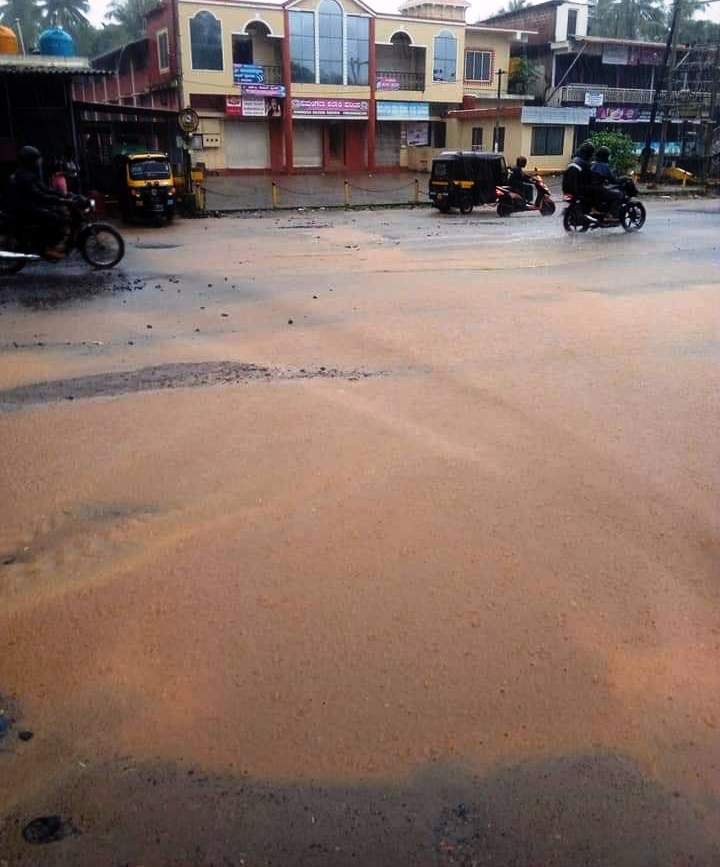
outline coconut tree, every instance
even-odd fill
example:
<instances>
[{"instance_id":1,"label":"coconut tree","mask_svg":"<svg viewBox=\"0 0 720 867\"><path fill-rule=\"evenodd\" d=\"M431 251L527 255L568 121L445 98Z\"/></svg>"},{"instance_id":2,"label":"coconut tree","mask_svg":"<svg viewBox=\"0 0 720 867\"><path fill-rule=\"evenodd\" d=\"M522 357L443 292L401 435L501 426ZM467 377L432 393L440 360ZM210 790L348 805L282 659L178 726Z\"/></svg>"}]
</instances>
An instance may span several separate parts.
<instances>
[{"instance_id":1,"label":"coconut tree","mask_svg":"<svg viewBox=\"0 0 720 867\"><path fill-rule=\"evenodd\" d=\"M106 16L107 20L120 26L130 39L136 39L143 35L145 28L145 15L152 8L157 5L157 0L110 0Z\"/></svg>"},{"instance_id":2,"label":"coconut tree","mask_svg":"<svg viewBox=\"0 0 720 867\"><path fill-rule=\"evenodd\" d=\"M22 32L23 39L26 48L30 48L34 43L38 33L38 24L40 20L40 11L37 4L37 0L7 0L0 4L0 24L16 29L18 21Z\"/></svg>"},{"instance_id":3,"label":"coconut tree","mask_svg":"<svg viewBox=\"0 0 720 867\"><path fill-rule=\"evenodd\" d=\"M662 0L598 0L593 13L591 30L593 34L622 39L643 39L652 40L661 39L666 31L667 9Z\"/></svg>"},{"instance_id":4,"label":"coconut tree","mask_svg":"<svg viewBox=\"0 0 720 867\"><path fill-rule=\"evenodd\" d=\"M45 22L50 25L57 25L73 33L88 24L87 14L89 10L89 0L41 0L40 5Z\"/></svg>"}]
</instances>

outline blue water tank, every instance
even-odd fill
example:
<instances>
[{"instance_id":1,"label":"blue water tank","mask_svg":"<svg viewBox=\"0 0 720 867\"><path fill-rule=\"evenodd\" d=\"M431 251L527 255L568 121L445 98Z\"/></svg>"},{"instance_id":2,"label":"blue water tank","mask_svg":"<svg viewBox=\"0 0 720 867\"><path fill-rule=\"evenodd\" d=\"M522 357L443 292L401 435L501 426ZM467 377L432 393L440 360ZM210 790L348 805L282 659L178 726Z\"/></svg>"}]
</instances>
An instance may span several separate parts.
<instances>
[{"instance_id":1,"label":"blue water tank","mask_svg":"<svg viewBox=\"0 0 720 867\"><path fill-rule=\"evenodd\" d=\"M71 57L76 55L74 40L70 35L59 26L55 26L44 31L39 37L38 42L40 54L45 55L65 57Z\"/></svg>"}]
</instances>

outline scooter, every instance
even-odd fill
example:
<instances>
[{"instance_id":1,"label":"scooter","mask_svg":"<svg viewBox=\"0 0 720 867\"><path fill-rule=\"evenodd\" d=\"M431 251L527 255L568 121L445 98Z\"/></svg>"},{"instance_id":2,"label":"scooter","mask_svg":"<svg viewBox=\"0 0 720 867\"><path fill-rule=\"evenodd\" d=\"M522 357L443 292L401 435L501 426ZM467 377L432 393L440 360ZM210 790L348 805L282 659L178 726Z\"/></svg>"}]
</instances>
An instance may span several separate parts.
<instances>
[{"instance_id":1,"label":"scooter","mask_svg":"<svg viewBox=\"0 0 720 867\"><path fill-rule=\"evenodd\" d=\"M64 257L68 256L76 248L88 264L99 269L112 268L120 262L125 252L124 240L118 231L110 224L95 222L95 201L81 196L75 196L68 202L69 228L64 244ZM28 223L20 223L12 216L0 212L0 276L7 276L18 272L28 264L45 256L39 227Z\"/></svg>"},{"instance_id":2,"label":"scooter","mask_svg":"<svg viewBox=\"0 0 720 867\"><path fill-rule=\"evenodd\" d=\"M644 206L636 197L638 191L632 179L626 177L618 187L623 194L623 199L618 206L617 215L612 215L609 211L593 208L593 204L577 196L566 194L563 199L568 203L563 215L563 227L569 233L582 233L595 229L621 227L628 233L638 231L644 226L646 219L646 210Z\"/></svg>"},{"instance_id":3,"label":"scooter","mask_svg":"<svg viewBox=\"0 0 720 867\"><path fill-rule=\"evenodd\" d=\"M531 211L539 211L542 216L549 216L555 213L556 207L549 190L540 175L535 175L531 181L535 188L534 200L529 201L526 197L507 186L497 187L496 191L498 196L497 213L499 217L507 217L516 212Z\"/></svg>"}]
</instances>

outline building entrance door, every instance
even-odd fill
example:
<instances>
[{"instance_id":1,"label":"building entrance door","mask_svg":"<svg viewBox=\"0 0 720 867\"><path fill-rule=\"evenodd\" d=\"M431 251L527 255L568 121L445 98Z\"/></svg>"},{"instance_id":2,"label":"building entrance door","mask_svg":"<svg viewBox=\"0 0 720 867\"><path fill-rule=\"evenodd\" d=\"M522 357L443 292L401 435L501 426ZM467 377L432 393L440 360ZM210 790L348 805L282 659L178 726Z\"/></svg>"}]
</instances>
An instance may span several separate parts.
<instances>
[{"instance_id":1,"label":"building entrance door","mask_svg":"<svg viewBox=\"0 0 720 867\"><path fill-rule=\"evenodd\" d=\"M326 145L325 150L325 167L329 170L338 170L344 168L346 163L345 146L345 123L342 121L330 121L325 128Z\"/></svg>"}]
</instances>

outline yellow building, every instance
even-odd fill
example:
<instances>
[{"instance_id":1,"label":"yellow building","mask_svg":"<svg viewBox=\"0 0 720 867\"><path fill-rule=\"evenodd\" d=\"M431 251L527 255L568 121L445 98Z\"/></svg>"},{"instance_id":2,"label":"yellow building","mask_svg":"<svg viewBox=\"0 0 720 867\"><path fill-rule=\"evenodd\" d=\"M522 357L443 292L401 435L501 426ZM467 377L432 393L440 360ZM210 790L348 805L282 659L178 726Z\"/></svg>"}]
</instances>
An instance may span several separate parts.
<instances>
[{"instance_id":1,"label":"yellow building","mask_svg":"<svg viewBox=\"0 0 720 867\"><path fill-rule=\"evenodd\" d=\"M460 147L466 136L466 123L451 112L497 105L499 81L501 104L520 106L523 98L507 94L511 46L527 37L525 32L465 24L467 0L406 0L399 14L377 13L360 0L292 0L283 4L237 0L178 0L183 101L197 110L202 122L193 142L195 157L210 169L227 172L392 170L401 167L426 170L433 155L443 149ZM481 145L490 150L493 141L485 138Z\"/></svg>"}]
</instances>

